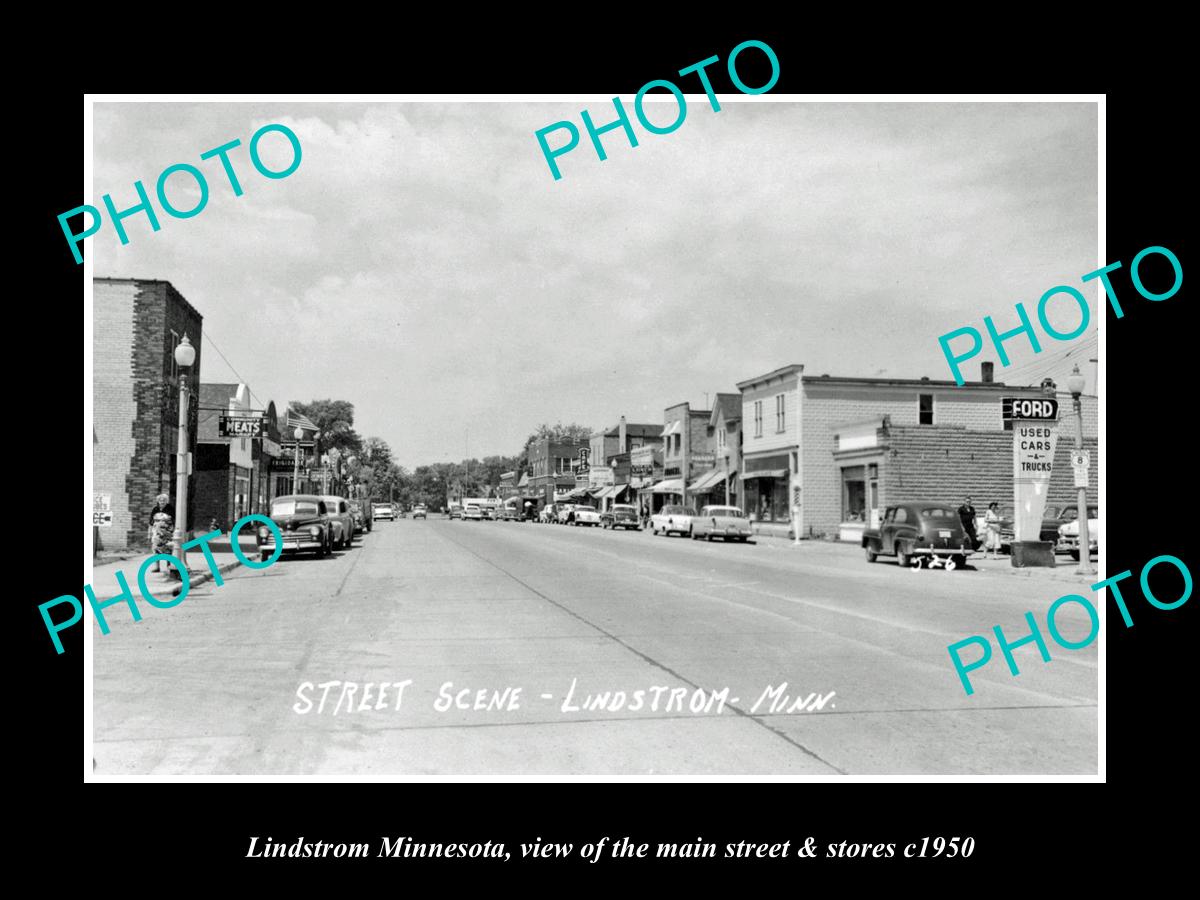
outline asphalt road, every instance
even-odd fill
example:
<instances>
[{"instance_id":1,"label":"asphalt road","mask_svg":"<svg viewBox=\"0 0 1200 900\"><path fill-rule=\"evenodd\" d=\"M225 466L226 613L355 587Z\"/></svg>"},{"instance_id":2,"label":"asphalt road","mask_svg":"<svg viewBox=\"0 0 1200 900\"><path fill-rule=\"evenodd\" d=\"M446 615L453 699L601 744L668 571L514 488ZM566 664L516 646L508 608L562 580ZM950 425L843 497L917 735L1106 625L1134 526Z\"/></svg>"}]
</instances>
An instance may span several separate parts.
<instances>
[{"instance_id":1,"label":"asphalt road","mask_svg":"<svg viewBox=\"0 0 1200 900\"><path fill-rule=\"evenodd\" d=\"M1048 605L1072 586L981 571L910 571L885 560L869 565L854 548L766 539L746 546L527 523L450 521L436 518L383 522L351 548L326 559L283 560L260 573L239 567L167 611L142 605L144 620L133 625L123 607L111 607L109 636L94 632L94 751L97 775L415 775L493 777L584 775L1094 774L1097 769L1097 644L1072 652L1051 643L1049 664L1031 643L1014 651L1022 674L1011 676L997 647L990 665L971 674L975 695L965 695L946 645L1000 624L1013 641L1028 633L1023 614L1030 609L1044 625ZM1089 631L1082 607L1069 603L1056 621L1063 636L1077 640Z\"/></svg>"}]
</instances>

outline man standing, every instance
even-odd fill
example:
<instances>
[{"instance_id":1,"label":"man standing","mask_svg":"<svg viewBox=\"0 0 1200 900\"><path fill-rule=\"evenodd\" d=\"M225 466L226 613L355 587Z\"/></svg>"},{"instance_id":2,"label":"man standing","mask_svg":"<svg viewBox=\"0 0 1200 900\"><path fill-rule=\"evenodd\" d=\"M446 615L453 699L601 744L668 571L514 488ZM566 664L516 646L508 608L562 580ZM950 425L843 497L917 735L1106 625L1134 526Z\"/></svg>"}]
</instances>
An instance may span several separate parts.
<instances>
[{"instance_id":1,"label":"man standing","mask_svg":"<svg viewBox=\"0 0 1200 900\"><path fill-rule=\"evenodd\" d=\"M967 496L963 505L959 507L957 511L961 521L964 530L971 543L970 545L972 550L977 549L978 545L978 540L976 530L976 512L972 504L972 498Z\"/></svg>"}]
</instances>

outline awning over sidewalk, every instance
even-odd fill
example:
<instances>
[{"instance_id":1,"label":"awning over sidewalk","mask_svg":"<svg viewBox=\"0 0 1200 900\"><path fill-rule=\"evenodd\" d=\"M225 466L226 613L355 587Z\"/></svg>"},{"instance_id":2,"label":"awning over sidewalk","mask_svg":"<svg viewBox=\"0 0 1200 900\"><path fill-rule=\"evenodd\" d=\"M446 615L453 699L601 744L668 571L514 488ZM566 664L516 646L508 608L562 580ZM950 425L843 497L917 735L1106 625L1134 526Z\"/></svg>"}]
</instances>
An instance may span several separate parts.
<instances>
[{"instance_id":1,"label":"awning over sidewalk","mask_svg":"<svg viewBox=\"0 0 1200 900\"><path fill-rule=\"evenodd\" d=\"M689 487L689 491L700 493L708 493L717 485L723 482L725 477L724 471L720 469L713 469L704 473L695 480ZM736 471L731 471L729 475L731 479L736 477Z\"/></svg>"},{"instance_id":2,"label":"awning over sidewalk","mask_svg":"<svg viewBox=\"0 0 1200 900\"><path fill-rule=\"evenodd\" d=\"M652 487L652 493L683 494L683 484L682 479L663 480Z\"/></svg>"},{"instance_id":3,"label":"awning over sidewalk","mask_svg":"<svg viewBox=\"0 0 1200 900\"><path fill-rule=\"evenodd\" d=\"M786 478L789 473L787 468L777 469L748 472L744 472L740 475L741 479L746 480L760 478Z\"/></svg>"}]
</instances>

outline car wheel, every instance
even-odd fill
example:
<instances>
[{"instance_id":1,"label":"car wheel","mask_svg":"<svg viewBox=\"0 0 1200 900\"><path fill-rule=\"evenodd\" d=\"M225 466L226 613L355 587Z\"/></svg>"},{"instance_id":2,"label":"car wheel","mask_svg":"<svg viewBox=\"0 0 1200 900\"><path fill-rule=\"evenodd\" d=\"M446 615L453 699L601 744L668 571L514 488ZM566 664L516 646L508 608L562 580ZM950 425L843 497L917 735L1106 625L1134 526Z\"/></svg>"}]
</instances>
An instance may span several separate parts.
<instances>
[{"instance_id":1,"label":"car wheel","mask_svg":"<svg viewBox=\"0 0 1200 900\"><path fill-rule=\"evenodd\" d=\"M867 563L872 563L876 562L878 554L870 545L865 547L865 553Z\"/></svg>"},{"instance_id":2,"label":"car wheel","mask_svg":"<svg viewBox=\"0 0 1200 900\"><path fill-rule=\"evenodd\" d=\"M898 565L902 568L909 566L911 558L903 545L897 547L897 557Z\"/></svg>"},{"instance_id":3,"label":"car wheel","mask_svg":"<svg viewBox=\"0 0 1200 900\"><path fill-rule=\"evenodd\" d=\"M958 567L965 567L967 563L967 558L963 555L959 554L952 557L952 562Z\"/></svg>"}]
</instances>

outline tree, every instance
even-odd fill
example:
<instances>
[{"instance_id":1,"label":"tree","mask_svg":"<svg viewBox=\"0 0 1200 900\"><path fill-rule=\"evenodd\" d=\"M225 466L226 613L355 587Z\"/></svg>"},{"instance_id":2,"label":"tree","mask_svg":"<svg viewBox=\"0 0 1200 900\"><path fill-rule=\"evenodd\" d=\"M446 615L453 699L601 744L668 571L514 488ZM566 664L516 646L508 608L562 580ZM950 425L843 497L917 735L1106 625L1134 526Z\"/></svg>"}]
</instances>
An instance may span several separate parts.
<instances>
[{"instance_id":1,"label":"tree","mask_svg":"<svg viewBox=\"0 0 1200 900\"><path fill-rule=\"evenodd\" d=\"M361 437L353 430L354 406L347 401L326 399L313 401L309 403L292 402L288 405L295 412L305 416L316 425L321 434L319 442L323 452L335 447L344 455L358 454L362 451L363 443Z\"/></svg>"}]
</instances>

